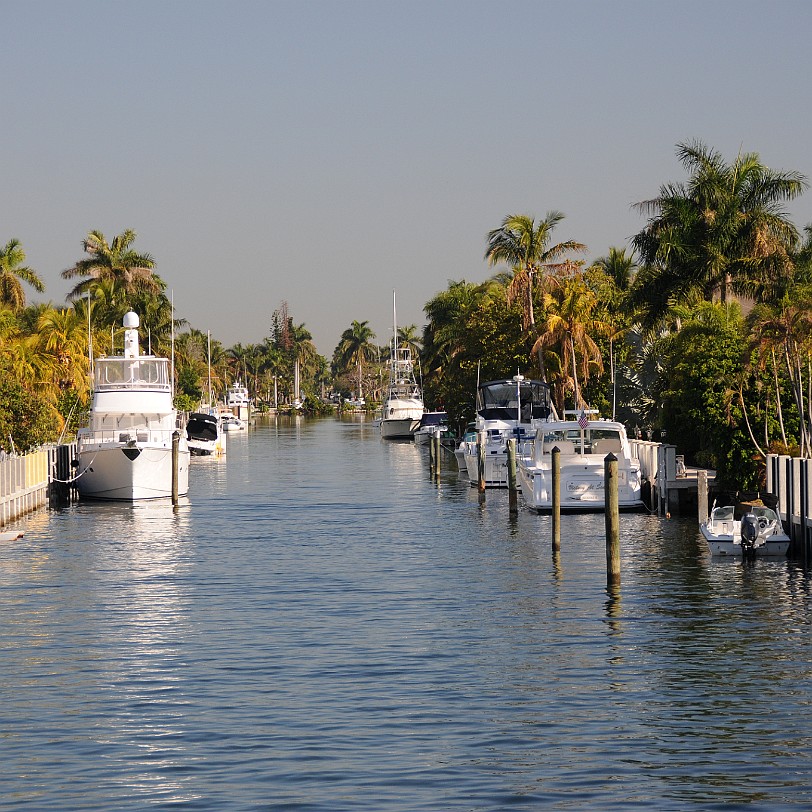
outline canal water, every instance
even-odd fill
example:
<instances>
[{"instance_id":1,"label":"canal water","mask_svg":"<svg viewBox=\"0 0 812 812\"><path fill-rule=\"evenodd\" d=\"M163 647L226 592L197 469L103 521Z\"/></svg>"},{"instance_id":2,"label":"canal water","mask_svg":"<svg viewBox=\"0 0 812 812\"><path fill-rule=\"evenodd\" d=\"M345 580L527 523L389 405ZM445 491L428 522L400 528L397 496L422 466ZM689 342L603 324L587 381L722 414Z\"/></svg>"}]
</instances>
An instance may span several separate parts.
<instances>
[{"instance_id":1,"label":"canal water","mask_svg":"<svg viewBox=\"0 0 812 812\"><path fill-rule=\"evenodd\" d=\"M484 506L447 457L439 486L429 479L426 451L409 444L383 443L371 423L281 418L229 439L227 459L193 459L190 496L181 506L77 504L28 516L23 539L0 546L0 806L15 810L407 810L812 809L812 638L809 576L792 562L721 562L708 557L693 520L622 515L622 584L612 592L606 588L603 516L564 516L560 557L551 554L549 518L523 510L512 520L505 492L488 492Z\"/></svg>"}]
</instances>

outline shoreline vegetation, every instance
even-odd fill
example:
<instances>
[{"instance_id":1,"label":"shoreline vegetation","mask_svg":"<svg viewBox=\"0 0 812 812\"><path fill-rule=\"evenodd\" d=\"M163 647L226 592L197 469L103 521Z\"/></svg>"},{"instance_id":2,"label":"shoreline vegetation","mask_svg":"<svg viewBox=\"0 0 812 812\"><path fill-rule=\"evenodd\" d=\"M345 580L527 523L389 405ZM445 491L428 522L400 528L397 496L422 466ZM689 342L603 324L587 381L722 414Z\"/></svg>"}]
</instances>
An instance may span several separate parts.
<instances>
[{"instance_id":1,"label":"shoreline vegetation","mask_svg":"<svg viewBox=\"0 0 812 812\"><path fill-rule=\"evenodd\" d=\"M494 274L484 281L452 280L424 305L426 325L399 328L399 344L408 344L419 359L427 408L444 408L458 432L472 418L475 382L516 372L549 381L558 410L589 407L625 423L630 433L674 443L691 464L715 469L721 485L745 489L762 487L767 452L812 457L812 224L797 228L784 207L808 188L807 178L797 172L768 170L755 153L740 153L731 161L701 142L678 143L675 154L687 178L664 183L653 198L636 204L644 225L625 247L609 247L604 255L588 263L586 246L572 238L557 241L566 215L551 209L542 219L522 213L509 215L484 237L484 257ZM84 255L61 273L76 282L63 305L26 302L27 288L43 294L45 286L15 237L0 246L0 450L11 453L72 436L89 405L89 357L121 351L123 314L134 309L149 332L152 353L169 357L174 347L178 409L193 410L208 396L209 371L215 397L236 380L244 381L260 409L291 404L297 380L306 412L327 413L349 398L372 410L381 402L390 347L377 345L368 321L353 320L341 335L330 359L319 355L306 324L297 324L283 301L272 314L267 335L254 344L227 346L174 313L154 257L135 248L136 232L129 229L109 240L100 231L90 231L83 242Z\"/></svg>"}]
</instances>

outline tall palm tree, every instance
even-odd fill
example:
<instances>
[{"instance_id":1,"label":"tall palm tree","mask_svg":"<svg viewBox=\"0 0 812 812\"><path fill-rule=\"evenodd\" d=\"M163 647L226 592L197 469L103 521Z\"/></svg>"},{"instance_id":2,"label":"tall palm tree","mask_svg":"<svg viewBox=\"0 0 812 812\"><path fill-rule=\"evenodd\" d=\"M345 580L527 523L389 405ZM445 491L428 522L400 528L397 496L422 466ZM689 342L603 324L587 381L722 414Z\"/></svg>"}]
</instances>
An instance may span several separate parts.
<instances>
[{"instance_id":1,"label":"tall palm tree","mask_svg":"<svg viewBox=\"0 0 812 812\"><path fill-rule=\"evenodd\" d=\"M25 305L25 294L22 283L27 283L40 293L44 291L44 284L34 270L24 264L26 256L18 239L10 239L4 247L0 248L0 304L8 307L15 311L21 310Z\"/></svg>"},{"instance_id":2,"label":"tall palm tree","mask_svg":"<svg viewBox=\"0 0 812 812\"><path fill-rule=\"evenodd\" d=\"M798 172L777 172L764 167L755 153L740 154L729 166L719 153L698 142L677 144L677 157L690 174L688 182L664 184L655 199L636 204L639 211L649 215L648 224L632 240L643 265L632 298L646 310L648 323L653 323L675 302L698 293L707 301L717 294L723 302L732 294L763 297L791 271L790 251L798 236L783 207L784 203L797 197L808 185L805 177Z\"/></svg>"},{"instance_id":3,"label":"tall palm tree","mask_svg":"<svg viewBox=\"0 0 812 812\"><path fill-rule=\"evenodd\" d=\"M368 325L368 321L359 322L354 320L349 328L342 333L336 352L338 367L346 369L353 363L357 368L358 382L358 398L363 397L362 374L363 363L370 359L375 348L371 342L375 338L375 334Z\"/></svg>"},{"instance_id":4,"label":"tall palm tree","mask_svg":"<svg viewBox=\"0 0 812 812\"><path fill-rule=\"evenodd\" d=\"M600 307L610 328L608 335L609 347L612 420L616 418L617 402L617 380L615 358L615 343L627 334L631 323L631 314L628 305L628 293L638 267L633 253L627 255L625 248L610 247L608 255L597 259L587 271L591 278L592 284L600 299Z\"/></svg>"},{"instance_id":5,"label":"tall palm tree","mask_svg":"<svg viewBox=\"0 0 812 812\"><path fill-rule=\"evenodd\" d=\"M137 236L135 231L127 229L108 243L103 233L97 230L91 231L83 242L84 251L89 254L89 258L79 260L71 267L62 272L62 277L66 279L86 277L78 282L68 295L68 301L82 296L100 280L112 280L119 287L122 296L125 300L137 291L146 290L158 293L163 289L161 282L153 273L155 262L151 255L134 251L131 246Z\"/></svg>"},{"instance_id":6,"label":"tall palm tree","mask_svg":"<svg viewBox=\"0 0 812 812\"><path fill-rule=\"evenodd\" d=\"M609 325L596 318L595 313L598 303L597 297L586 283L583 274L578 273L549 288L544 297L546 317L532 351L539 352L547 348L557 348L561 363L554 384L558 410L563 410L564 392L572 390L576 409L585 407L580 385L588 381L591 371L604 372L599 348L592 335L606 335Z\"/></svg>"},{"instance_id":7,"label":"tall palm tree","mask_svg":"<svg viewBox=\"0 0 812 812\"><path fill-rule=\"evenodd\" d=\"M503 262L511 268L513 275L508 287L508 304L518 301L522 307L523 329L529 330L536 340L539 336L536 326L533 299L533 276L541 273L556 274L562 271L571 272L574 268L573 261L565 259L567 253L586 251L586 246L573 240L551 245L552 232L564 218L564 214L558 211L551 211L537 223L534 218L526 215L507 215L500 227L488 233L485 258L491 266ZM538 358L541 376L545 378L545 368L540 349Z\"/></svg>"}]
</instances>

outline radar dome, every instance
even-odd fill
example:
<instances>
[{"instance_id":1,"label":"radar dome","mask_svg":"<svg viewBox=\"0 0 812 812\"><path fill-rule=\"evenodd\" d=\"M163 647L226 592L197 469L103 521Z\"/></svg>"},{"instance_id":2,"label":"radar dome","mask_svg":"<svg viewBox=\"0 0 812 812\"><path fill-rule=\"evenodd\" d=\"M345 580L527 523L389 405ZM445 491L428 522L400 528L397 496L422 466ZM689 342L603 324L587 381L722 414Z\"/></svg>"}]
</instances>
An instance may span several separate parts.
<instances>
[{"instance_id":1,"label":"radar dome","mask_svg":"<svg viewBox=\"0 0 812 812\"><path fill-rule=\"evenodd\" d=\"M139 327L139 319L138 315L134 312L130 311L131 312L126 313L123 320L123 324L125 328L131 329Z\"/></svg>"}]
</instances>

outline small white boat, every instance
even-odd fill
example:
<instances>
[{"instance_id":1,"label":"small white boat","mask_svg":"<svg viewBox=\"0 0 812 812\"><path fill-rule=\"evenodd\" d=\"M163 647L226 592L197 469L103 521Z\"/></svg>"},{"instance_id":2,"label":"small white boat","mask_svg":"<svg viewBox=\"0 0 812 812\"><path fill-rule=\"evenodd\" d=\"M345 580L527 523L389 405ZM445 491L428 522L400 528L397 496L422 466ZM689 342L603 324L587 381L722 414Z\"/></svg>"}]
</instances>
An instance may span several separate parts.
<instances>
[{"instance_id":1,"label":"small white boat","mask_svg":"<svg viewBox=\"0 0 812 812\"><path fill-rule=\"evenodd\" d=\"M219 413L222 431L230 433L244 431L247 429L247 423L236 415L230 412L223 411Z\"/></svg>"},{"instance_id":2,"label":"small white boat","mask_svg":"<svg viewBox=\"0 0 812 812\"><path fill-rule=\"evenodd\" d=\"M441 438L449 438L453 436L448 427L447 423L448 417L447 412L443 411L426 411L421 417L419 425L414 434L414 440L416 444L421 445L428 444L431 438L433 438L439 429Z\"/></svg>"},{"instance_id":3,"label":"small white boat","mask_svg":"<svg viewBox=\"0 0 812 812\"><path fill-rule=\"evenodd\" d=\"M733 506L714 506L707 521L700 524L700 530L706 541L712 555L732 557L779 557L786 556L790 545L790 538L784 531L780 518L774 510L757 502L748 502Z\"/></svg>"},{"instance_id":4,"label":"small white boat","mask_svg":"<svg viewBox=\"0 0 812 812\"><path fill-rule=\"evenodd\" d=\"M192 456L200 456L217 455L225 453L226 441L219 415L214 412L192 412L188 418L186 426L187 441Z\"/></svg>"},{"instance_id":5,"label":"small white boat","mask_svg":"<svg viewBox=\"0 0 812 812\"><path fill-rule=\"evenodd\" d=\"M485 444L484 475L486 488L508 488L507 455L507 441L512 438L517 439L517 449L536 434L532 421L548 416L551 407L549 386L543 382L526 379L520 374L510 379L503 379L483 383L477 388L475 434L471 439L464 439L455 455L463 458L472 486L479 483L479 461L477 443L477 433L484 433Z\"/></svg>"},{"instance_id":6,"label":"small white boat","mask_svg":"<svg viewBox=\"0 0 812 812\"><path fill-rule=\"evenodd\" d=\"M631 511L644 509L641 493L640 461L633 457L624 425L619 422L589 418L590 412L582 410L564 413L571 418L560 420L556 418L534 421L536 433L532 442L525 444L518 462L519 476L524 500L531 509L546 511L552 510L552 449L557 447L559 451L560 476L559 491L561 512L599 512L605 509L604 465L606 456L611 452L618 460L618 501L620 510Z\"/></svg>"},{"instance_id":7,"label":"small white boat","mask_svg":"<svg viewBox=\"0 0 812 812\"><path fill-rule=\"evenodd\" d=\"M140 354L138 337L139 317L130 311L124 317L124 356L99 358L94 361L94 390L88 424L77 432L77 458L73 463L76 469L74 481L80 496L97 499L129 501L173 496L173 435L177 434L177 492L180 497L188 493L189 465L190 454L184 428L179 425L178 414L174 408L169 359Z\"/></svg>"}]
</instances>

